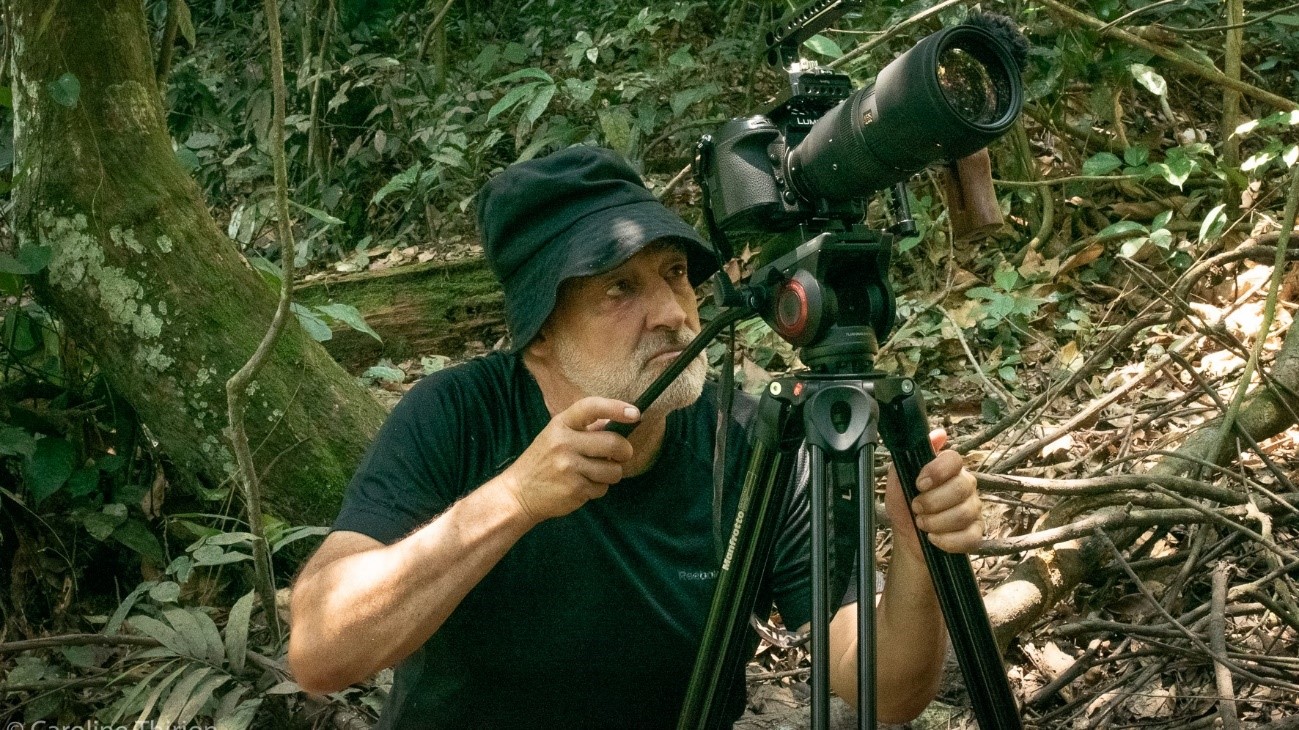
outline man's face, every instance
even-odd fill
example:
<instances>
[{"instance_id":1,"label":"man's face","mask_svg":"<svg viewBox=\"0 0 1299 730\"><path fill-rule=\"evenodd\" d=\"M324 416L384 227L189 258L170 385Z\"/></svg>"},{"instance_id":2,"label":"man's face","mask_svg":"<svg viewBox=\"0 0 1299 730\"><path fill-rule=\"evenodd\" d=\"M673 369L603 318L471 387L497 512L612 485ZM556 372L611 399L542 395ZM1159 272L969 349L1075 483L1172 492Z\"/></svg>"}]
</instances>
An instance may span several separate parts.
<instances>
[{"instance_id":1,"label":"man's face","mask_svg":"<svg viewBox=\"0 0 1299 730\"><path fill-rule=\"evenodd\" d=\"M603 274L566 281L561 287L555 309L541 331L558 372L586 395L595 395L633 402L701 330L696 300L686 271L687 258L678 244L658 242L648 245L622 265ZM706 360L702 352L655 402L648 411L663 413L688 406L700 396L706 373Z\"/></svg>"}]
</instances>

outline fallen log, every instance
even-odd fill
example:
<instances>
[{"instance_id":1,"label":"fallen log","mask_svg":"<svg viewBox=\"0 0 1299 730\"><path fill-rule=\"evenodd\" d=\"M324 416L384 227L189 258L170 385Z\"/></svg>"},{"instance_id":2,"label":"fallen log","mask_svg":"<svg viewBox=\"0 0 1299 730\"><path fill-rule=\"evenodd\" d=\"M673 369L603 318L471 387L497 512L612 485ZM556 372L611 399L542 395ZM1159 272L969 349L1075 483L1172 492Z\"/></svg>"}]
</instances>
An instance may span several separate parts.
<instances>
[{"instance_id":1,"label":"fallen log","mask_svg":"<svg viewBox=\"0 0 1299 730\"><path fill-rule=\"evenodd\" d=\"M357 273L305 283L295 287L295 300L306 307L334 302L354 305L383 340L381 344L369 335L335 323L332 338L323 343L327 351L349 371L358 372L384 358L397 362L417 356L437 354L457 356L466 351L489 348L505 334L501 288L483 259L477 257L450 262L431 262Z\"/></svg>"},{"instance_id":2,"label":"fallen log","mask_svg":"<svg viewBox=\"0 0 1299 730\"><path fill-rule=\"evenodd\" d=\"M1026 631L1057 603L1067 597L1077 585L1105 563L1113 554L1111 546L1094 537L1063 542L1053 548L1036 550L1024 557L1009 577L985 596L985 602L994 633L1003 652L1016 636ZM1299 412L1299 333L1291 327L1273 364L1267 385L1257 389L1249 396L1237 420L1238 426L1256 442L1268 439L1293 425ZM1217 434L1223 419L1219 418L1203 423L1186 438L1175 453L1192 459L1206 460L1222 465L1235 460L1238 451L1233 439L1216 453L1208 453L1217 443ZM1180 476L1194 463L1182 458L1164 457L1150 471L1155 476ZM1085 498L1063 502L1051 511L1055 514L1081 514L1089 511ZM1137 528L1117 531L1109 537L1120 549L1132 543L1143 530ZM1124 508L1106 507L1094 512L1098 514Z\"/></svg>"}]
</instances>

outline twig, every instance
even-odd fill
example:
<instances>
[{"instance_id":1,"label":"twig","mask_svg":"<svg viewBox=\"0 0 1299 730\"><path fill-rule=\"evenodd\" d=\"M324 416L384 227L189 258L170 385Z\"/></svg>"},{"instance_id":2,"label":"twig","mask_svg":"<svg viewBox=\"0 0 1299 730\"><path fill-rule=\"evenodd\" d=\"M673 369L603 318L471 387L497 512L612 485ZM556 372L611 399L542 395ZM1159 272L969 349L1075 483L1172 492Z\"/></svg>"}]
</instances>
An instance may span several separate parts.
<instances>
[{"instance_id":1,"label":"twig","mask_svg":"<svg viewBox=\"0 0 1299 730\"><path fill-rule=\"evenodd\" d=\"M1177 2L1181 2L1181 0L1158 0L1158 1L1135 9L1104 25L1100 30L1104 31L1110 28L1121 24L1135 16L1163 6Z\"/></svg>"},{"instance_id":2,"label":"twig","mask_svg":"<svg viewBox=\"0 0 1299 730\"><path fill-rule=\"evenodd\" d=\"M1042 0L1043 4L1059 15L1111 37L1140 48L1160 57L1173 66L1185 72L1193 74L1220 86L1237 89L1243 94L1283 110L1290 111L1299 109L1299 105L1290 100L1246 83L1231 79L1217 70L1192 61L1163 46L1145 40L1137 36L1117 28L1106 28L1102 21L1080 12L1057 0Z\"/></svg>"},{"instance_id":3,"label":"twig","mask_svg":"<svg viewBox=\"0 0 1299 730\"><path fill-rule=\"evenodd\" d=\"M1170 524L1201 524L1216 521L1220 518L1245 517L1247 512L1245 507L1241 506L1212 510L1205 508L1173 508L1135 509L1125 506L1112 511L1098 512L1066 525L1010 538L984 540L973 553L981 556L1010 555L1037 548L1046 547L1092 535L1098 528L1111 530L1133 527L1147 527ZM1233 529L1252 532L1242 526L1228 521Z\"/></svg>"},{"instance_id":4,"label":"twig","mask_svg":"<svg viewBox=\"0 0 1299 730\"><path fill-rule=\"evenodd\" d=\"M1214 668L1215 682L1218 693L1223 699L1219 704L1219 711L1223 724L1223 730L1240 730L1240 725L1236 710L1236 703L1231 673L1226 664L1219 660L1218 656L1226 656L1226 630L1225 611L1229 566L1225 563L1219 563L1212 575L1212 588L1209 636L1214 655Z\"/></svg>"},{"instance_id":5,"label":"twig","mask_svg":"<svg viewBox=\"0 0 1299 730\"><path fill-rule=\"evenodd\" d=\"M254 535L253 548L256 589L266 615L273 645L278 647L283 639L276 604L275 582L262 516L260 482L250 449L244 421L249 385L265 363L287 323L290 307L296 248L290 223L287 187L287 167L285 151L285 112L287 91L284 82L283 51L277 0L262 0L270 38L271 80L273 90L272 153L276 193L277 233L282 267L280 296L270 327L250 359L227 383L229 434L239 467L250 533Z\"/></svg>"},{"instance_id":6,"label":"twig","mask_svg":"<svg viewBox=\"0 0 1299 730\"><path fill-rule=\"evenodd\" d=\"M178 2L183 0L167 0L167 10L163 34L158 53L155 72L155 77L160 97L162 96L171 67L179 24L179 13Z\"/></svg>"},{"instance_id":7,"label":"twig","mask_svg":"<svg viewBox=\"0 0 1299 730\"><path fill-rule=\"evenodd\" d=\"M961 327L945 307L935 303L933 307L943 315L952 326L957 338L974 370L977 377L984 383L990 394L995 394L1008 404L1015 403L1019 401L1006 389L997 386L983 371L982 366L972 351L964 335Z\"/></svg>"},{"instance_id":8,"label":"twig","mask_svg":"<svg viewBox=\"0 0 1299 730\"><path fill-rule=\"evenodd\" d=\"M456 0L446 0L443 6L429 26L425 33L417 50L415 60L422 60L433 35L442 24L445 17L448 12Z\"/></svg>"},{"instance_id":9,"label":"twig","mask_svg":"<svg viewBox=\"0 0 1299 730\"><path fill-rule=\"evenodd\" d=\"M663 189L656 194L660 200L664 199L668 194L690 174L692 167L691 165L686 165L671 179Z\"/></svg>"},{"instance_id":10,"label":"twig","mask_svg":"<svg viewBox=\"0 0 1299 730\"><path fill-rule=\"evenodd\" d=\"M1221 451L1235 423L1249 388L1253 372L1257 367L1275 315L1280 285L1285 273L1286 251L1299 207L1299 168L1292 175L1291 185L1284 212L1274 259L1272 275L1265 306L1263 322L1259 327L1254 343L1230 405L1224 417L1216 439L1210 443L1205 455L1211 458Z\"/></svg>"},{"instance_id":11,"label":"twig","mask_svg":"<svg viewBox=\"0 0 1299 730\"><path fill-rule=\"evenodd\" d=\"M1221 663L1253 681L1260 682L1264 680L1236 663L1231 661L1223 654L1216 652L1197 635L1171 615L1154 596L1150 590L1131 568L1119 549L1102 529L1094 530L1093 536L1110 547L1115 557L1137 589L1159 612L1165 619L1179 629L1188 640L1203 652L1212 657L1215 663Z\"/></svg>"},{"instance_id":12,"label":"twig","mask_svg":"<svg viewBox=\"0 0 1299 730\"><path fill-rule=\"evenodd\" d=\"M854 61L874 48L894 37L907 28L924 21L950 7L961 4L965 0L946 0L929 8L886 30L877 36L828 64L832 69Z\"/></svg>"},{"instance_id":13,"label":"twig","mask_svg":"<svg viewBox=\"0 0 1299 730\"><path fill-rule=\"evenodd\" d=\"M1154 484L1179 489L1189 494L1207 499L1212 499L1230 504L1241 504L1245 502L1244 497L1230 490L1190 478L1168 475L1144 474L1131 474L1073 479L1052 479L980 472L974 473L980 490L992 492L1008 491L1063 496L1083 496L1105 494L1123 490L1143 490Z\"/></svg>"},{"instance_id":14,"label":"twig","mask_svg":"<svg viewBox=\"0 0 1299 730\"><path fill-rule=\"evenodd\" d=\"M1247 21L1243 20L1234 21L1228 24L1216 26L1208 26L1201 28L1187 28L1171 26L1162 26L1167 30L1179 33L1188 34L1203 33L1241 29L1250 25L1267 20L1277 15L1289 12L1299 8L1299 2L1263 14Z\"/></svg>"},{"instance_id":15,"label":"twig","mask_svg":"<svg viewBox=\"0 0 1299 730\"><path fill-rule=\"evenodd\" d=\"M1163 321L1164 314L1138 316L1104 344L1061 384L1051 386L1038 396L1016 408L995 424L955 445L955 449L960 453L965 454L992 439L1016 423L1030 412L1044 406L1060 393L1066 392L1089 376L1115 353L1129 344L1143 329Z\"/></svg>"}]
</instances>

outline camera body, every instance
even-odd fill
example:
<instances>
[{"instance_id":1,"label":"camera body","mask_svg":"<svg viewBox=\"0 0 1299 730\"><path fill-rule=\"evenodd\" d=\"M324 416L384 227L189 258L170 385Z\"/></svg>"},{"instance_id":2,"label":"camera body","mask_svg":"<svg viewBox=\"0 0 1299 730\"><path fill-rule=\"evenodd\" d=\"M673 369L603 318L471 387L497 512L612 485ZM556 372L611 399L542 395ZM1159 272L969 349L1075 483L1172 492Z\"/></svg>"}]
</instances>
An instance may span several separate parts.
<instances>
[{"instance_id":1,"label":"camera body","mask_svg":"<svg viewBox=\"0 0 1299 730\"><path fill-rule=\"evenodd\" d=\"M871 193L904 181L933 162L957 160L981 149L1011 128L1023 103L1014 36L1021 38L1006 19L976 15L972 20L931 34L882 69L872 82L854 92L849 76L800 61L789 64L790 90L764 113L731 120L698 143L694 169L715 227L724 233L747 231L776 232L817 221L848 225L861 220L865 201Z\"/></svg>"},{"instance_id":2,"label":"camera body","mask_svg":"<svg viewBox=\"0 0 1299 730\"><path fill-rule=\"evenodd\" d=\"M695 173L708 197L706 202L723 231L783 231L807 220L818 212L825 217L861 218L862 200L824 201L819 211L791 186L786 168L787 152L799 143L825 114L851 96L853 88L848 75L815 68L792 70L790 92L767 112L747 117L731 119L715 132L702 138L697 147Z\"/></svg>"}]
</instances>

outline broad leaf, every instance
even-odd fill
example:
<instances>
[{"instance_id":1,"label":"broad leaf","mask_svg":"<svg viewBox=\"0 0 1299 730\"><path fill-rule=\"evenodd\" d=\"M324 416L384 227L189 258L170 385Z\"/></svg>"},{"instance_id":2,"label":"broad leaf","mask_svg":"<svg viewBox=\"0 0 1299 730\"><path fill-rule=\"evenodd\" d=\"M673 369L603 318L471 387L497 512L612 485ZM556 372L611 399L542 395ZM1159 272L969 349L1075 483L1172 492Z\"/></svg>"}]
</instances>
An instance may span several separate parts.
<instances>
[{"instance_id":1,"label":"broad leaf","mask_svg":"<svg viewBox=\"0 0 1299 730\"><path fill-rule=\"evenodd\" d=\"M236 602L230 611L227 621L224 640L225 657L232 672L238 674L244 670L247 652L247 640L251 615L255 594L251 591Z\"/></svg>"},{"instance_id":2,"label":"broad leaf","mask_svg":"<svg viewBox=\"0 0 1299 730\"><path fill-rule=\"evenodd\" d=\"M316 341L321 342L332 339L332 331L329 326L308 308L297 303L292 303L291 308L305 332Z\"/></svg>"},{"instance_id":3,"label":"broad leaf","mask_svg":"<svg viewBox=\"0 0 1299 730\"><path fill-rule=\"evenodd\" d=\"M842 57L844 53L841 47L833 40L821 34L817 34L805 40L804 45L813 51L821 55L834 59Z\"/></svg>"},{"instance_id":4,"label":"broad leaf","mask_svg":"<svg viewBox=\"0 0 1299 730\"><path fill-rule=\"evenodd\" d=\"M1164 78L1160 75L1151 67L1141 64L1131 64L1129 67L1130 72L1139 83L1152 93L1161 97L1167 93L1167 84Z\"/></svg>"},{"instance_id":5,"label":"broad leaf","mask_svg":"<svg viewBox=\"0 0 1299 730\"><path fill-rule=\"evenodd\" d=\"M339 303L332 303L315 307L317 311L345 324L353 329L371 336L381 343L383 339L365 321L359 310L355 306Z\"/></svg>"},{"instance_id":6,"label":"broad leaf","mask_svg":"<svg viewBox=\"0 0 1299 730\"><path fill-rule=\"evenodd\" d=\"M200 682L213 671L211 667L202 666L195 669L183 677L174 687L163 706L153 727L172 728L175 724L184 707L188 704Z\"/></svg>"},{"instance_id":7,"label":"broad leaf","mask_svg":"<svg viewBox=\"0 0 1299 730\"><path fill-rule=\"evenodd\" d=\"M1082 174L1090 176L1098 176L1107 174L1121 167L1123 163L1116 155L1108 152L1102 152L1093 156L1083 163L1082 170Z\"/></svg>"},{"instance_id":8,"label":"broad leaf","mask_svg":"<svg viewBox=\"0 0 1299 730\"><path fill-rule=\"evenodd\" d=\"M28 488L36 504L41 503L65 484L74 471L75 458L75 449L69 442L61 438L44 438L37 441L33 454L24 461L24 474Z\"/></svg>"},{"instance_id":9,"label":"broad leaf","mask_svg":"<svg viewBox=\"0 0 1299 730\"><path fill-rule=\"evenodd\" d=\"M1227 221L1224 211L1226 206L1225 204L1219 204L1210 211L1205 217L1199 230L1198 239L1203 242L1207 242L1218 238L1224 229Z\"/></svg>"},{"instance_id":10,"label":"broad leaf","mask_svg":"<svg viewBox=\"0 0 1299 730\"><path fill-rule=\"evenodd\" d=\"M134 518L125 522L114 531L112 537L119 542L134 551L160 568L168 563L166 556L161 544L156 536L144 522Z\"/></svg>"}]
</instances>

